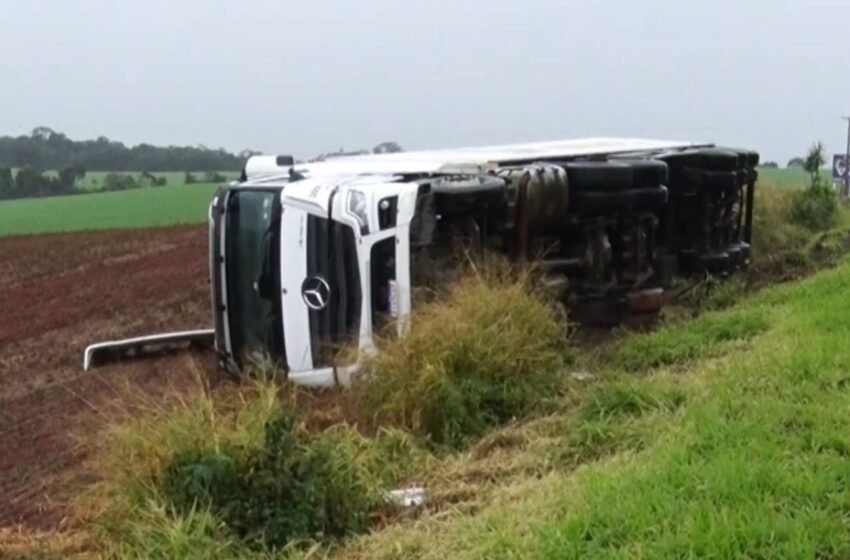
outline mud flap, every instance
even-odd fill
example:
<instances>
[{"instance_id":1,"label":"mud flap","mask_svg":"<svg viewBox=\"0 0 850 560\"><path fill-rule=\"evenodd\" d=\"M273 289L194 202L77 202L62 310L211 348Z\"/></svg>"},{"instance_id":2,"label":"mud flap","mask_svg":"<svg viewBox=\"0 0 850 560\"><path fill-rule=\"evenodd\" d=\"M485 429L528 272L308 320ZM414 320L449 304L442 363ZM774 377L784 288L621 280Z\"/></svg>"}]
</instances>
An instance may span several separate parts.
<instances>
[{"instance_id":1,"label":"mud flap","mask_svg":"<svg viewBox=\"0 0 850 560\"><path fill-rule=\"evenodd\" d=\"M205 329L201 330L185 331L146 336L114 341L109 341L93 344L87 347L84 352L83 367L86 371L95 366L129 357L135 357L160 352L164 350L188 346L201 347L213 347L215 340L215 329Z\"/></svg>"}]
</instances>

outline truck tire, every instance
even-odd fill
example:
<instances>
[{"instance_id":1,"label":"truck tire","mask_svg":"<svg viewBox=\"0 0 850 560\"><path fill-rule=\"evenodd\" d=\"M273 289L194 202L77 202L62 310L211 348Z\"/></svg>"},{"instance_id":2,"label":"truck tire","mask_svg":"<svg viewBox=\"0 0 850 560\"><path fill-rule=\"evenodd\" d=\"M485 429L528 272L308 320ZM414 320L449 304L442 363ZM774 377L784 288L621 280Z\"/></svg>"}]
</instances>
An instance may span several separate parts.
<instances>
[{"instance_id":1,"label":"truck tire","mask_svg":"<svg viewBox=\"0 0 850 560\"><path fill-rule=\"evenodd\" d=\"M735 191L739 185L739 176L737 171L724 172L716 171L702 171L703 179L703 183L706 188L714 190Z\"/></svg>"},{"instance_id":2,"label":"truck tire","mask_svg":"<svg viewBox=\"0 0 850 560\"><path fill-rule=\"evenodd\" d=\"M697 167L701 167L701 163L700 152L696 150L688 150L688 151L669 153L659 157L658 159L664 162L668 167L670 175L677 172L683 168L688 167L694 168Z\"/></svg>"},{"instance_id":3,"label":"truck tire","mask_svg":"<svg viewBox=\"0 0 850 560\"><path fill-rule=\"evenodd\" d=\"M733 192L741 185L739 171L713 171L689 167L684 167L675 170L671 176L669 187L676 192L695 192L701 189L707 189L713 191L721 190L728 192Z\"/></svg>"},{"instance_id":4,"label":"truck tire","mask_svg":"<svg viewBox=\"0 0 850 560\"><path fill-rule=\"evenodd\" d=\"M733 151L718 149L707 149L700 152L701 166L704 169L710 171L736 171L740 166L739 154Z\"/></svg>"},{"instance_id":5,"label":"truck tire","mask_svg":"<svg viewBox=\"0 0 850 560\"><path fill-rule=\"evenodd\" d=\"M751 150L728 147L723 147L722 150L726 151L735 152L739 158L739 167L744 168L754 168L758 166L760 162L760 157L759 153Z\"/></svg>"},{"instance_id":6,"label":"truck tire","mask_svg":"<svg viewBox=\"0 0 850 560\"><path fill-rule=\"evenodd\" d=\"M703 182L702 170L694 167L670 167L670 176L667 185L670 190L678 194L688 194L696 192L702 186Z\"/></svg>"},{"instance_id":7,"label":"truck tire","mask_svg":"<svg viewBox=\"0 0 850 560\"><path fill-rule=\"evenodd\" d=\"M664 186L647 189L633 189L617 192L573 192L573 203L576 211L589 214L600 214L614 212L625 213L638 212L657 209L664 206L668 200L668 191Z\"/></svg>"},{"instance_id":8,"label":"truck tire","mask_svg":"<svg viewBox=\"0 0 850 560\"><path fill-rule=\"evenodd\" d=\"M758 166L760 162L760 153L753 151L746 151L748 159L748 167L754 168Z\"/></svg>"},{"instance_id":9,"label":"truck tire","mask_svg":"<svg viewBox=\"0 0 850 560\"><path fill-rule=\"evenodd\" d=\"M632 167L633 178L632 187L634 189L652 188L664 185L668 182L668 168L667 164L660 160L646 159L634 159L628 160L625 159L616 161L627 164Z\"/></svg>"},{"instance_id":10,"label":"truck tire","mask_svg":"<svg viewBox=\"0 0 850 560\"><path fill-rule=\"evenodd\" d=\"M668 154L658 159L664 160L671 169L671 173L682 168L697 168L712 171L734 171L741 167L739 164L740 159L738 153L733 151L721 149L712 148Z\"/></svg>"},{"instance_id":11,"label":"truck tire","mask_svg":"<svg viewBox=\"0 0 850 560\"><path fill-rule=\"evenodd\" d=\"M625 163L613 162L588 162L574 162L566 164L569 185L572 191L619 191L633 188L633 168Z\"/></svg>"}]
</instances>

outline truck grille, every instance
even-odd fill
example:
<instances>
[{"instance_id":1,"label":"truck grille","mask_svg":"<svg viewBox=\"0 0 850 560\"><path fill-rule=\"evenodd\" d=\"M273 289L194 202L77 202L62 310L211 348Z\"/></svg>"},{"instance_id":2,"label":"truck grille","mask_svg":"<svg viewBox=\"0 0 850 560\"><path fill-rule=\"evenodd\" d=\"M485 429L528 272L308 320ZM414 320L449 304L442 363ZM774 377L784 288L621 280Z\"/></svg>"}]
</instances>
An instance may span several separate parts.
<instances>
[{"instance_id":1,"label":"truck grille","mask_svg":"<svg viewBox=\"0 0 850 560\"><path fill-rule=\"evenodd\" d=\"M307 269L308 277L320 276L330 285L330 295L327 306L321 310L309 310L309 323L313 364L315 368L332 366L335 358L358 334L361 314L361 285L357 260L357 249L353 230L350 226L309 215L307 227Z\"/></svg>"}]
</instances>

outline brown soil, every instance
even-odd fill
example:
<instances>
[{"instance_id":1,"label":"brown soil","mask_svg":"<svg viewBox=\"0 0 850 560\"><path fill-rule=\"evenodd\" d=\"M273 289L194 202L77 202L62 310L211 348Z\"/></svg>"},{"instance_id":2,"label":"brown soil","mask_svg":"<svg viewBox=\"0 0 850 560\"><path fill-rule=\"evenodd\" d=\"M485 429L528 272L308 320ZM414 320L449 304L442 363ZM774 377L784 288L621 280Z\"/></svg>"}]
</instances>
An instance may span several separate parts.
<instances>
[{"instance_id":1,"label":"brown soil","mask_svg":"<svg viewBox=\"0 0 850 560\"><path fill-rule=\"evenodd\" d=\"M86 455L76 443L78 434L96 430L104 408L123 398L128 386L155 397L189 384L199 370L215 377L215 361L211 353L182 353L107 366L86 373L81 370L82 351L89 342L172 330L207 327L211 324L207 275L207 238L205 229L196 226L139 231L105 232L8 238L0 239L0 527L22 526L34 530L51 530L62 526L67 515L66 501L85 480L82 465Z\"/></svg>"}]
</instances>

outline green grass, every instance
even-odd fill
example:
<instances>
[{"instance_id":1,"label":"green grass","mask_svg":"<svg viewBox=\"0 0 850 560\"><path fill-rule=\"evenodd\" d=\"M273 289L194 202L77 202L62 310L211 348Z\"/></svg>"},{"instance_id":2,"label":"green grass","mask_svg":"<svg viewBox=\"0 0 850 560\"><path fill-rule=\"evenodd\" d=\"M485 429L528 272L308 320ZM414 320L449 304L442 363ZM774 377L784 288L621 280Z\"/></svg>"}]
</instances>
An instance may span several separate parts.
<instances>
[{"instance_id":1,"label":"green grass","mask_svg":"<svg viewBox=\"0 0 850 560\"><path fill-rule=\"evenodd\" d=\"M203 223L207 218L207 209L216 187L212 184L180 185L136 189L128 191L5 201L0 201L0 236L10 235L109 229L153 227L187 223Z\"/></svg>"},{"instance_id":2,"label":"green grass","mask_svg":"<svg viewBox=\"0 0 850 560\"><path fill-rule=\"evenodd\" d=\"M414 437L397 430L381 429L368 438L344 422L321 431L311 431L267 372L257 372L260 379L213 395L201 377L189 395L173 394L157 402L139 393L131 410L117 410L116 423L83 443L96 459L90 462L99 482L88 490L76 504L92 526L96 543L105 558L280 558L290 550L304 549L303 543L331 541L351 533L364 531L369 528L371 512L393 513L394 508L384 500L384 491L406 476L413 465L424 466L430 456Z\"/></svg>"},{"instance_id":3,"label":"green grass","mask_svg":"<svg viewBox=\"0 0 850 560\"><path fill-rule=\"evenodd\" d=\"M554 440L548 468L507 480L491 499L480 502L473 515L440 513L420 519L416 524L393 527L351 543L338 557L394 558L850 558L850 384L850 262L802 282L770 288L726 312L708 314L692 323L671 325L651 334L636 336L626 343L626 364L637 373L617 373L617 363L625 354L614 355L615 366L596 372L601 379L581 400L586 403L559 415L562 436ZM528 451L519 448L513 455L524 456Z\"/></svg>"},{"instance_id":4,"label":"green grass","mask_svg":"<svg viewBox=\"0 0 850 560\"><path fill-rule=\"evenodd\" d=\"M643 336L626 338L616 349L613 355L616 364L630 371L639 371L661 366L672 365L704 357L711 356L729 349L734 342L745 342L769 328L769 323L764 313L757 310L736 310L728 312L709 314L674 328L666 328Z\"/></svg>"},{"instance_id":5,"label":"green grass","mask_svg":"<svg viewBox=\"0 0 850 560\"><path fill-rule=\"evenodd\" d=\"M517 279L502 265L486 263L453 284L444 295L418 308L409 333L404 338L389 336L379 341L380 353L363 362L356 389L364 422L400 427L422 436L435 445L459 448L479 437L494 426L522 417L559 388L568 345L562 325L549 307L533 293L531 281L526 278Z\"/></svg>"}]
</instances>

